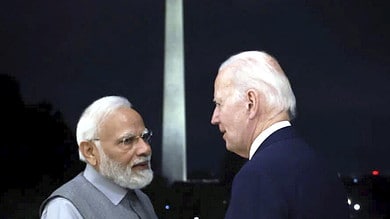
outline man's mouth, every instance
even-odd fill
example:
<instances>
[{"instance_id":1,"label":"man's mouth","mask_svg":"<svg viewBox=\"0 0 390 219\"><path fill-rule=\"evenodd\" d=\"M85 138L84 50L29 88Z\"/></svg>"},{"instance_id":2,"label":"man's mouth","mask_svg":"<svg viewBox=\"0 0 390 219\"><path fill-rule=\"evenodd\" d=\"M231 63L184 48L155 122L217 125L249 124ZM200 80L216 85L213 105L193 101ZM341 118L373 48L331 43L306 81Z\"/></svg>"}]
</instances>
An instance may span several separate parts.
<instances>
[{"instance_id":1,"label":"man's mouth","mask_svg":"<svg viewBox=\"0 0 390 219\"><path fill-rule=\"evenodd\" d=\"M149 161L145 161L141 162L138 162L133 165L132 168L141 169L145 169L149 168Z\"/></svg>"}]
</instances>

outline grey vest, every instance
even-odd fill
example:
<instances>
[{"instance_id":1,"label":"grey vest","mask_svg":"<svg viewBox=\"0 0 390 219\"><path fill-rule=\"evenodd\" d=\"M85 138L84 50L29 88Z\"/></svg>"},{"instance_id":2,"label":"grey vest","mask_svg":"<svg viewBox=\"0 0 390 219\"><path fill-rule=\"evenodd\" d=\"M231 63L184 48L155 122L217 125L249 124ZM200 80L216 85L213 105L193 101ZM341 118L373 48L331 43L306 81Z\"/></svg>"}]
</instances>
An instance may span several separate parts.
<instances>
[{"instance_id":1,"label":"grey vest","mask_svg":"<svg viewBox=\"0 0 390 219\"><path fill-rule=\"evenodd\" d=\"M41 215L46 204L52 199L56 197L62 197L68 199L76 207L79 212L85 219L110 218L116 218L120 219L124 218L137 219L135 218L148 219L157 219L154 209L148 197L140 190L130 190L124 199L116 206L101 192L95 187L80 173L74 178L57 189L46 199L42 203L40 207L39 214ZM132 194L130 198L126 197Z\"/></svg>"}]
</instances>

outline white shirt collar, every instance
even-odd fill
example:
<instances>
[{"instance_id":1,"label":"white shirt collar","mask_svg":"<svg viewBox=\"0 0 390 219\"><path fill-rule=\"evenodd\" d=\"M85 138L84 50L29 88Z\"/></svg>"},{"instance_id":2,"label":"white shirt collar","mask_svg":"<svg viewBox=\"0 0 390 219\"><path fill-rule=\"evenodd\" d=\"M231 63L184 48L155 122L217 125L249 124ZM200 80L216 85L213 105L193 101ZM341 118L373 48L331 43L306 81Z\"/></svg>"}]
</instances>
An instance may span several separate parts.
<instances>
[{"instance_id":1,"label":"white shirt collar","mask_svg":"<svg viewBox=\"0 0 390 219\"><path fill-rule=\"evenodd\" d=\"M94 169L91 165L87 164L84 173L84 177L91 183L109 199L113 204L117 205L123 199L127 192L127 189L123 188L116 184L112 181L104 177Z\"/></svg>"},{"instance_id":2,"label":"white shirt collar","mask_svg":"<svg viewBox=\"0 0 390 219\"><path fill-rule=\"evenodd\" d=\"M269 136L276 131L282 128L289 126L291 126L291 123L288 121L280 121L282 122L278 122L272 125L260 133L255 139L252 144L250 148L249 159L250 160L253 156L257 150L267 137Z\"/></svg>"}]
</instances>

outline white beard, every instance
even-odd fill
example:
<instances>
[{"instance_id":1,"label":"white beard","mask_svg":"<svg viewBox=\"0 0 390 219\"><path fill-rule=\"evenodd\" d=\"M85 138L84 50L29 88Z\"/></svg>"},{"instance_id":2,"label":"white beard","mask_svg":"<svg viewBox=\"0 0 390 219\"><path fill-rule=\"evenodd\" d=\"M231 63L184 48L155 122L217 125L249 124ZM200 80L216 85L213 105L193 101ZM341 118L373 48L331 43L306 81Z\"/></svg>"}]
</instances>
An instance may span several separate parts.
<instances>
[{"instance_id":1,"label":"white beard","mask_svg":"<svg viewBox=\"0 0 390 219\"><path fill-rule=\"evenodd\" d=\"M117 162L111 159L105 154L103 150L100 150L101 157L100 173L107 178L113 180L117 184L125 188L134 189L138 189L142 188L151 183L153 176L153 172L150 168L144 170L133 172L131 168L132 163L128 165L124 166ZM142 157L135 161L137 162L148 161L150 166L150 156L146 156L148 157Z\"/></svg>"}]
</instances>

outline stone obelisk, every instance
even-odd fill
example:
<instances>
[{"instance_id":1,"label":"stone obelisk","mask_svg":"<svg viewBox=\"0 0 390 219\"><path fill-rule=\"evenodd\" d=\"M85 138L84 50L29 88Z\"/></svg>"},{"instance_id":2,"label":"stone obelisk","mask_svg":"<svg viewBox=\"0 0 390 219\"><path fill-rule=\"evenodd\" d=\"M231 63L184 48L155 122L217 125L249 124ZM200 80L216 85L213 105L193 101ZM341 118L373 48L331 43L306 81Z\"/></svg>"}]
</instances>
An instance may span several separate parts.
<instances>
[{"instance_id":1,"label":"stone obelisk","mask_svg":"<svg viewBox=\"0 0 390 219\"><path fill-rule=\"evenodd\" d=\"M186 146L186 133L185 88L184 65L183 6L182 0L166 0L165 23L165 50L164 71L163 110L162 153L162 175L171 183L178 181L187 181Z\"/></svg>"}]
</instances>

